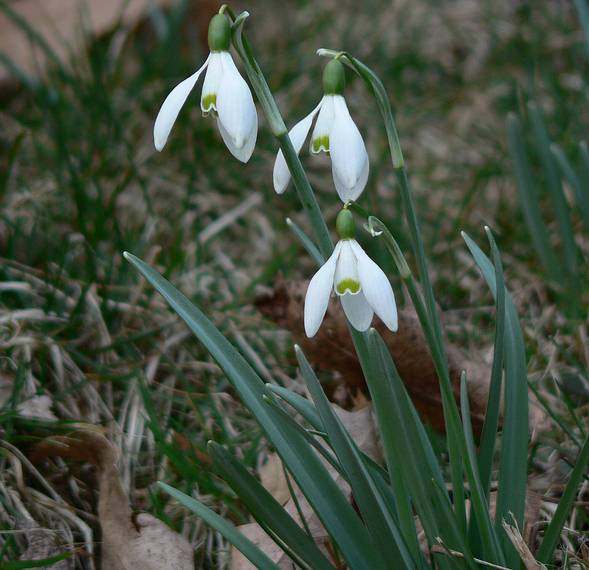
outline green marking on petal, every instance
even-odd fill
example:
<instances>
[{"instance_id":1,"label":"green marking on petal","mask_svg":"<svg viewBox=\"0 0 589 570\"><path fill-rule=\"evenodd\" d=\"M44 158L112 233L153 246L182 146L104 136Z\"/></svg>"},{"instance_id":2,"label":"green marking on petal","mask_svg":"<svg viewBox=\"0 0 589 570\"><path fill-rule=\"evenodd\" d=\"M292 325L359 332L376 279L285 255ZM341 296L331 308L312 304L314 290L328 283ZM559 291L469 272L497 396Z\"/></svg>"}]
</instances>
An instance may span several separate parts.
<instances>
[{"instance_id":1,"label":"green marking on petal","mask_svg":"<svg viewBox=\"0 0 589 570\"><path fill-rule=\"evenodd\" d=\"M201 104L202 111L205 113L209 113L211 110L216 110L216 101L217 97L216 93L212 93L206 95L202 97Z\"/></svg>"},{"instance_id":2,"label":"green marking on petal","mask_svg":"<svg viewBox=\"0 0 589 570\"><path fill-rule=\"evenodd\" d=\"M343 295L348 291L353 294L359 293L360 289L360 282L355 280L351 278L345 278L336 284L336 291L339 295Z\"/></svg>"},{"instance_id":3,"label":"green marking on petal","mask_svg":"<svg viewBox=\"0 0 589 570\"><path fill-rule=\"evenodd\" d=\"M312 140L312 146L313 152L318 153L323 150L325 152L329 152L330 144L328 135L323 135Z\"/></svg>"}]
</instances>

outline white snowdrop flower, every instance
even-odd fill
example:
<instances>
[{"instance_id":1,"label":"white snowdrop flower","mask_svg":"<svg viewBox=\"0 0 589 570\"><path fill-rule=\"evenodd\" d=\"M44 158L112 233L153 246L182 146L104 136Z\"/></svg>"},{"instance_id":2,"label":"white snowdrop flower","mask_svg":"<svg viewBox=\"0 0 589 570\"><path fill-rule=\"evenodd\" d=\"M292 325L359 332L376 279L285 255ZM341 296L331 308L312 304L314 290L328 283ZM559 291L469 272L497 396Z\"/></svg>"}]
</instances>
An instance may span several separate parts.
<instances>
[{"instance_id":1,"label":"white snowdrop flower","mask_svg":"<svg viewBox=\"0 0 589 570\"><path fill-rule=\"evenodd\" d=\"M337 193L344 203L357 199L365 188L369 172L369 161L365 145L361 135L348 110L343 94L345 83L345 75L343 65L334 58L325 67L323 77L324 96L313 111L293 127L289 134L290 139L296 152L299 153L308 135L315 117L317 118L311 138L310 151L315 154L322 152L330 153L332 166L332 173ZM290 174L281 149L276 158L273 174L274 190L280 194L285 191L290 180Z\"/></svg>"},{"instance_id":2,"label":"white snowdrop flower","mask_svg":"<svg viewBox=\"0 0 589 570\"><path fill-rule=\"evenodd\" d=\"M231 35L230 24L225 15L217 14L211 20L208 33L209 47L211 51L203 66L173 89L162 104L154 125L154 143L157 150L162 151L179 113L202 73L206 70L201 97L201 109L204 116L213 112L217 119L218 128L229 151L240 161L247 162L252 155L257 136L258 120L256 109L250 89L237 69L229 51Z\"/></svg>"},{"instance_id":3,"label":"white snowdrop flower","mask_svg":"<svg viewBox=\"0 0 589 570\"><path fill-rule=\"evenodd\" d=\"M330 257L311 279L306 295L304 311L304 324L306 335L310 338L316 334L325 316L332 289L340 299L346 316L353 327L360 331L365 331L369 328L375 312L391 331L396 332L398 325L397 309L393 291L389 281L382 269L370 258L354 238L355 228L352 213L344 208L338 215L336 226L340 239Z\"/></svg>"}]
</instances>

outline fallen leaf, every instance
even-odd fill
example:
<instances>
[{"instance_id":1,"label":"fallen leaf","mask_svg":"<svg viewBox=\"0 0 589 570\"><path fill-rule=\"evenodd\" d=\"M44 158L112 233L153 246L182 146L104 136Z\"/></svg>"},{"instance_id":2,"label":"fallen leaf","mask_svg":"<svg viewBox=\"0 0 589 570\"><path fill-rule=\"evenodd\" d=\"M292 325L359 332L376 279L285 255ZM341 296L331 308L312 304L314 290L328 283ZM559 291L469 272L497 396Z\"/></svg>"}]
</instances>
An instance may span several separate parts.
<instances>
[{"instance_id":1,"label":"fallen leaf","mask_svg":"<svg viewBox=\"0 0 589 570\"><path fill-rule=\"evenodd\" d=\"M186 539L171 529L160 520L147 513L142 513L134 517L116 465L117 451L105 436L95 432L85 431L70 437L59 436L46 439L38 445L35 451L35 457L58 456L91 463L97 467L99 497L98 502L98 515L102 532L102 556L101 565L104 570L159 570L163 568L170 570L190 570L194 569L193 556L193 549Z\"/></svg>"},{"instance_id":2,"label":"fallen leaf","mask_svg":"<svg viewBox=\"0 0 589 570\"><path fill-rule=\"evenodd\" d=\"M366 391L362 372L355 353L344 314L337 300L332 297L323 323L313 340L306 337L303 326L303 310L308 281L289 282L279 279L272 292L260 295L255 304L261 312L282 327L290 331L311 362L320 369L337 372L353 394L359 389ZM422 418L438 431L444 431L444 425L438 379L417 315L412 305L399 310L399 323L398 332L392 333L377 319L374 324L392 353L396 366ZM482 427L488 391L489 371L482 358L467 358L458 347L446 342L447 355L455 396L459 398L459 383L461 371L466 369L469 388L473 428L478 433Z\"/></svg>"},{"instance_id":3,"label":"fallen leaf","mask_svg":"<svg viewBox=\"0 0 589 570\"><path fill-rule=\"evenodd\" d=\"M308 281L287 282L280 277L272 291L258 296L255 303L259 310L279 326L290 331L295 342L300 345L311 363L319 369L334 372L349 389L348 407L353 408L358 391L367 393L363 374L354 349L343 310L335 298L331 298L323 324L314 338L310 339L304 334L303 321L304 302ZM410 304L398 311L399 317L398 332L392 333L376 318L374 325L391 351L397 369L423 421L439 431L445 430L439 382L429 350L414 307ZM483 424L487 402L490 378L490 364L482 355L493 350L467 354L458 347L446 340L446 352L455 398L459 399L459 386L461 371L466 371L474 435L479 435ZM530 426L535 432L542 431L547 425L547 416L539 406L533 404L530 408ZM332 394L332 399L344 403L339 391ZM530 401L534 404L536 400L531 393ZM440 317L443 323L443 315L440 311Z\"/></svg>"},{"instance_id":4,"label":"fallen leaf","mask_svg":"<svg viewBox=\"0 0 589 570\"><path fill-rule=\"evenodd\" d=\"M35 561L48 559L63 554L64 549L56 544L55 535L50 529L40 528L38 524L32 520L26 520L19 523L18 528L25 531L28 545L26 550L19 558L20 561ZM74 570L74 562L72 558L67 558L46 567L52 570Z\"/></svg>"}]
</instances>

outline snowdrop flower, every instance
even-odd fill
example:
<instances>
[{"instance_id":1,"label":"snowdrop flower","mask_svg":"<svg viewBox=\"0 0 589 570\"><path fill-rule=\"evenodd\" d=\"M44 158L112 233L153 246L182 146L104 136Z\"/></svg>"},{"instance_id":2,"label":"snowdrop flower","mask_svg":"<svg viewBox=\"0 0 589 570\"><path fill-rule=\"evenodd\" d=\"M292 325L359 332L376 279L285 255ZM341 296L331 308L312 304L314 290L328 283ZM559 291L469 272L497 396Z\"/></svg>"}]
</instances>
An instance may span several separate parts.
<instances>
[{"instance_id":1,"label":"snowdrop flower","mask_svg":"<svg viewBox=\"0 0 589 570\"><path fill-rule=\"evenodd\" d=\"M333 178L338 195L344 203L358 198L364 189L369 175L369 164L367 152L361 135L350 115L343 94L345 83L345 75L343 64L334 58L326 65L323 75L324 96L314 110L291 129L289 136L296 152L299 153L311 128L315 115L317 118L311 138L310 151L315 154L323 151L330 154ZM280 194L285 191L290 180L290 175L282 151L279 151L274 165L273 178L275 191Z\"/></svg>"},{"instance_id":2,"label":"snowdrop flower","mask_svg":"<svg viewBox=\"0 0 589 570\"><path fill-rule=\"evenodd\" d=\"M342 209L338 215L336 222L336 228L340 239L330 257L311 279L306 295L304 311L304 325L306 334L310 339L317 333L327 309L332 289L340 299L345 313L352 326L359 331L366 331L370 325L375 312L390 330L396 332L398 325L396 304L392 287L384 272L368 256L355 239L355 227L352 213L347 209Z\"/></svg>"},{"instance_id":3,"label":"snowdrop flower","mask_svg":"<svg viewBox=\"0 0 589 570\"><path fill-rule=\"evenodd\" d=\"M205 69L206 73L203 85L200 104L203 116L213 112L217 119L218 128L229 151L240 161L247 162L252 154L257 137L258 119L253 97L247 84L238 71L229 51L231 35L229 20L223 14L217 14L211 20L208 31L209 55L203 66L192 75L177 85L166 98L157 116L154 127L154 143L157 150L161 152L167 141L168 137L182 107Z\"/></svg>"}]
</instances>

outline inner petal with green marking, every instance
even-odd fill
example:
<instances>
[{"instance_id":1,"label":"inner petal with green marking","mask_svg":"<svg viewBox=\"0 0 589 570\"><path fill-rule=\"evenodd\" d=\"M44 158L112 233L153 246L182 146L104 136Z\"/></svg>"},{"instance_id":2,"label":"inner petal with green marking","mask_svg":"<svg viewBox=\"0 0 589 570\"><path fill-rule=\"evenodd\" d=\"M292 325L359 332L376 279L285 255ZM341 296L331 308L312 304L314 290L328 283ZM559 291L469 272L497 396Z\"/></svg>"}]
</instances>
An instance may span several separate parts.
<instances>
[{"instance_id":1,"label":"inner petal with green marking","mask_svg":"<svg viewBox=\"0 0 589 570\"><path fill-rule=\"evenodd\" d=\"M360 282L352 278L347 278L340 281L336 284L336 291L339 295L343 295L347 292L353 294L357 294L360 290L360 286L361 288Z\"/></svg>"},{"instance_id":2,"label":"inner petal with green marking","mask_svg":"<svg viewBox=\"0 0 589 570\"><path fill-rule=\"evenodd\" d=\"M312 148L313 152L318 153L322 151L329 152L329 145L330 147L329 139L329 135L323 135L316 138L312 140Z\"/></svg>"},{"instance_id":3,"label":"inner petal with green marking","mask_svg":"<svg viewBox=\"0 0 589 570\"><path fill-rule=\"evenodd\" d=\"M210 93L202 96L201 104L201 108L204 114L208 114L212 110L216 111L216 100L217 96L216 93Z\"/></svg>"}]
</instances>

